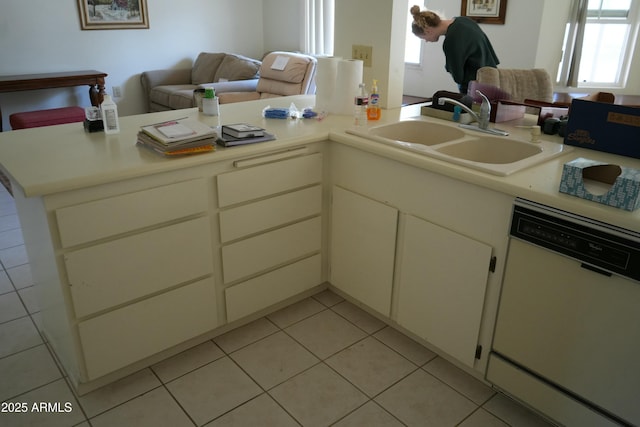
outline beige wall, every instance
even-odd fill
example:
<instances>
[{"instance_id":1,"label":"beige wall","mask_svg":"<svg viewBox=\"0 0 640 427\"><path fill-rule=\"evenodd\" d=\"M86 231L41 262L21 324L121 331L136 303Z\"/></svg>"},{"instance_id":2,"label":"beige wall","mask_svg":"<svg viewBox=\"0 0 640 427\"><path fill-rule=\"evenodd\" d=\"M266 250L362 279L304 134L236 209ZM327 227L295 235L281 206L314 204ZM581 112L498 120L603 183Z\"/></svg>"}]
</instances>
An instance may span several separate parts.
<instances>
[{"instance_id":1,"label":"beige wall","mask_svg":"<svg viewBox=\"0 0 640 427\"><path fill-rule=\"evenodd\" d=\"M345 58L350 58L352 53L352 45L365 45L373 47L372 62L372 67L364 67L363 74L364 82L369 89L373 78L377 79L381 97L379 102L383 108L389 108L400 107L402 100L404 72L404 49L406 22L407 0L357 0L341 1L337 0L336 5L334 55Z\"/></svg>"}]
</instances>

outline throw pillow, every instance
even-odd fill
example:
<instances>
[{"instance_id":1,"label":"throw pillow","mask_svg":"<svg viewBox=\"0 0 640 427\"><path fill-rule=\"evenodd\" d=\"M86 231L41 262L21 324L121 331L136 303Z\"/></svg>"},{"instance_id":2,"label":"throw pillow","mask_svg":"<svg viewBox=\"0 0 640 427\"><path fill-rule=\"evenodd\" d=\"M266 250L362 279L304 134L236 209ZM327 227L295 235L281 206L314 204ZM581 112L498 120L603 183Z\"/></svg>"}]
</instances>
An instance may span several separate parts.
<instances>
[{"instance_id":1,"label":"throw pillow","mask_svg":"<svg viewBox=\"0 0 640 427\"><path fill-rule=\"evenodd\" d=\"M229 81L257 78L261 62L256 60L238 55L227 54L218 68L213 81L217 82L225 79Z\"/></svg>"},{"instance_id":2,"label":"throw pillow","mask_svg":"<svg viewBox=\"0 0 640 427\"><path fill-rule=\"evenodd\" d=\"M192 78L192 84L196 85L214 82L214 78L217 70L227 54L223 53L211 53L201 52L198 56L193 66L191 80Z\"/></svg>"}]
</instances>

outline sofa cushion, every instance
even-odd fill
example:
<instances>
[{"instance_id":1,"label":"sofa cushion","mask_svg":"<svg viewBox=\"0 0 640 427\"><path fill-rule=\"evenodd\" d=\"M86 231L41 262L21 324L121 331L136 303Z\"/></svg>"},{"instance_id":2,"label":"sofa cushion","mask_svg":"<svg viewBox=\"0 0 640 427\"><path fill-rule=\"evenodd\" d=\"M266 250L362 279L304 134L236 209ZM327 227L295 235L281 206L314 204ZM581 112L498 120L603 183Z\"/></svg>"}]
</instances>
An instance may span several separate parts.
<instances>
[{"instance_id":1,"label":"sofa cushion","mask_svg":"<svg viewBox=\"0 0 640 427\"><path fill-rule=\"evenodd\" d=\"M302 83L291 83L280 81L261 78L258 83L257 87L257 91L263 94L276 94L280 96L287 96L296 95L302 93Z\"/></svg>"},{"instance_id":2,"label":"sofa cushion","mask_svg":"<svg viewBox=\"0 0 640 427\"><path fill-rule=\"evenodd\" d=\"M260 77L290 83L301 83L305 77L311 60L307 57L288 54L287 56L275 55L268 55L264 58L262 66L260 70ZM282 61L287 60L284 70L273 68L274 63L279 60Z\"/></svg>"},{"instance_id":3,"label":"sofa cushion","mask_svg":"<svg viewBox=\"0 0 640 427\"><path fill-rule=\"evenodd\" d=\"M193 66L191 76L191 82L195 85L214 82L216 72L223 61L226 55L225 53L213 53L202 52L198 56Z\"/></svg>"},{"instance_id":4,"label":"sofa cushion","mask_svg":"<svg viewBox=\"0 0 640 427\"><path fill-rule=\"evenodd\" d=\"M171 95L169 101L169 106L173 109L180 109L191 108L196 106L193 95L193 88L187 88L185 89L175 90Z\"/></svg>"},{"instance_id":5,"label":"sofa cushion","mask_svg":"<svg viewBox=\"0 0 640 427\"><path fill-rule=\"evenodd\" d=\"M228 81L252 79L257 77L261 62L256 60L238 55L227 54L218 68L212 81L216 82L228 80Z\"/></svg>"},{"instance_id":6,"label":"sofa cushion","mask_svg":"<svg viewBox=\"0 0 640 427\"><path fill-rule=\"evenodd\" d=\"M172 98L176 92L181 93L190 93L191 99L193 99L193 90L198 86L192 85L165 85L163 86L157 86L150 91L149 99L151 103L157 104L176 109L172 104L172 102L178 102ZM189 105L178 108L188 108L192 106L192 103Z\"/></svg>"},{"instance_id":7,"label":"sofa cushion","mask_svg":"<svg viewBox=\"0 0 640 427\"><path fill-rule=\"evenodd\" d=\"M257 100L261 98L260 93L253 91L255 92L228 92L220 93L218 96L221 105L222 104L232 103L239 102Z\"/></svg>"}]
</instances>

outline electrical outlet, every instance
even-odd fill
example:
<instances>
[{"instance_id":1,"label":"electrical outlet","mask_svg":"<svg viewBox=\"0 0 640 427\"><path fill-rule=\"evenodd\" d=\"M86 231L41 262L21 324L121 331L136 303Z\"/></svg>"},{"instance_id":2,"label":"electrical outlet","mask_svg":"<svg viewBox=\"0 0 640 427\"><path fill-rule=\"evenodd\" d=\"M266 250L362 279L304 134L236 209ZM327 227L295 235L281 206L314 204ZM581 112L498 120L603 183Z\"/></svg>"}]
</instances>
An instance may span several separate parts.
<instances>
[{"instance_id":1,"label":"electrical outlet","mask_svg":"<svg viewBox=\"0 0 640 427\"><path fill-rule=\"evenodd\" d=\"M372 67L372 46L360 45L352 45L352 59L358 59L363 61L365 67Z\"/></svg>"},{"instance_id":2,"label":"electrical outlet","mask_svg":"<svg viewBox=\"0 0 640 427\"><path fill-rule=\"evenodd\" d=\"M114 98L118 98L122 97L122 90L120 86L113 86L112 88L113 96Z\"/></svg>"}]
</instances>

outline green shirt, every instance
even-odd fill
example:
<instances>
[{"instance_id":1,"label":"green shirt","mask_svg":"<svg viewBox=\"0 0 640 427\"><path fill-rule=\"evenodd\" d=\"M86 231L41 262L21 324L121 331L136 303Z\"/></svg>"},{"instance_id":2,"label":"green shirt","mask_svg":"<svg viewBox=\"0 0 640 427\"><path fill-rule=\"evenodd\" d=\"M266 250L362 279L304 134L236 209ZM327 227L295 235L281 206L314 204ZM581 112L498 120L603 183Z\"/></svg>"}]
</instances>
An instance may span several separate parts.
<instances>
[{"instance_id":1,"label":"green shirt","mask_svg":"<svg viewBox=\"0 0 640 427\"><path fill-rule=\"evenodd\" d=\"M449 26L445 35L445 40L443 44L443 49L446 60L445 68L452 76L455 82L459 85L462 92L466 93L467 86L469 82L476 79L476 73L479 68L486 66L495 67L499 64L499 60L488 38L476 22L466 17L456 17Z\"/></svg>"}]
</instances>

